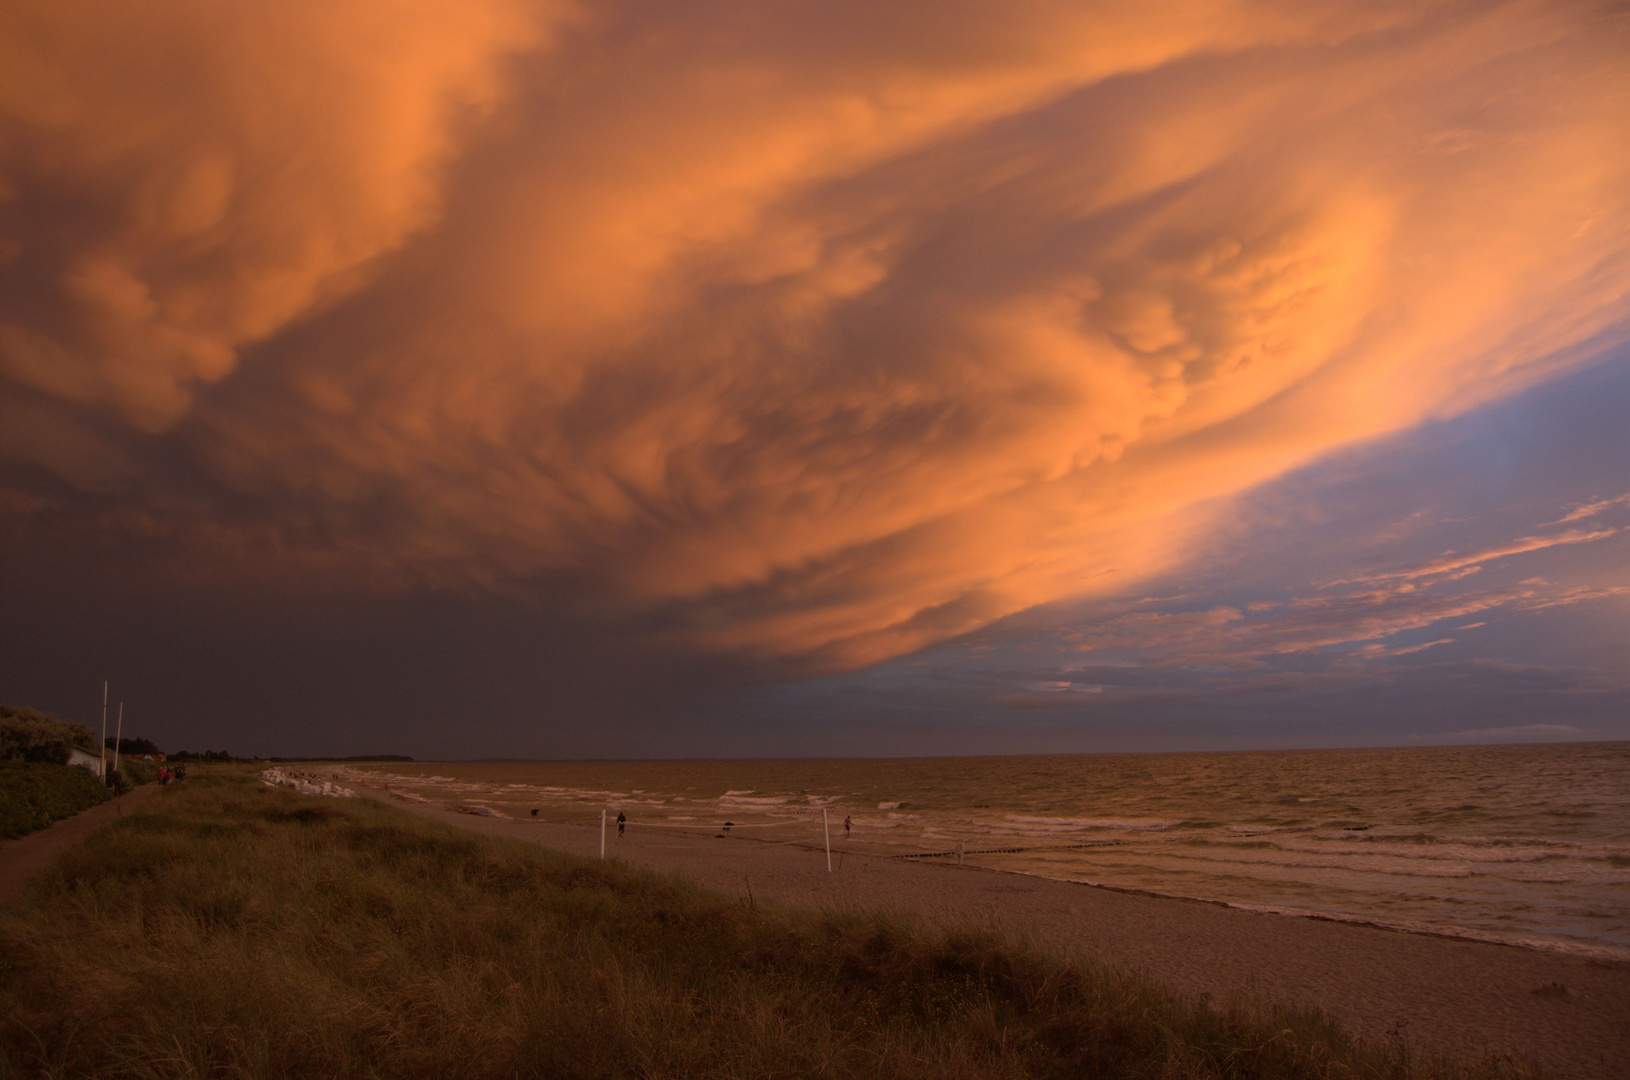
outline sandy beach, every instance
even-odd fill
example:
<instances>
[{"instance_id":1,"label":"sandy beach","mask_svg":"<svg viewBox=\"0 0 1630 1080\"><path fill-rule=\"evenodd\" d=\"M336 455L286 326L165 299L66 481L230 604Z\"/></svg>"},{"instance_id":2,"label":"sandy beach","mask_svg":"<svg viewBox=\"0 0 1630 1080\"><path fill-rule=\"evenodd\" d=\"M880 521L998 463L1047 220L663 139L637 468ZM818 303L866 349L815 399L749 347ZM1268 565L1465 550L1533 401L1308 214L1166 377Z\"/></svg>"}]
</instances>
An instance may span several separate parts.
<instances>
[{"instance_id":1,"label":"sandy beach","mask_svg":"<svg viewBox=\"0 0 1630 1080\"><path fill-rule=\"evenodd\" d=\"M721 839L710 829L641 828L635 821L621 840L608 827L607 856L685 878L709 889L802 905L907 910L940 922L992 924L1072 953L1149 974L1179 991L1230 1001L1278 1001L1321 1008L1338 1017L1355 1033L1373 1040L1401 1039L1422 1050L1442 1050L1466 1059L1510 1052L1534 1061L1559 1080L1618 1080L1630 1071L1630 963L1314 919L1249 912L1229 907L957 866L947 859L903 859L835 837L830 874L820 845L762 842L740 833ZM599 830L579 823L485 817L395 796L379 787L351 785L360 793L455 826L586 856L598 854Z\"/></svg>"}]
</instances>

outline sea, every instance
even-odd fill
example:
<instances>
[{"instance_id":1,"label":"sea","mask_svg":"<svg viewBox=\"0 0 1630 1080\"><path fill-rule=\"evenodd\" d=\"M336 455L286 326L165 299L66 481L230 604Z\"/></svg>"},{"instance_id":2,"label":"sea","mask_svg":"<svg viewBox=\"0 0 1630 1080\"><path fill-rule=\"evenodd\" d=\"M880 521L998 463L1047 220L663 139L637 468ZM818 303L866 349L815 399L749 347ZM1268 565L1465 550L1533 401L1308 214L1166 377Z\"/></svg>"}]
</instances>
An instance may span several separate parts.
<instances>
[{"instance_id":1,"label":"sea","mask_svg":"<svg viewBox=\"0 0 1630 1080\"><path fill-rule=\"evenodd\" d=\"M598 822L600 810L627 815L632 830L661 828L813 846L831 841L833 852L961 862L964 866L1228 904L1247 909L1340 920L1630 960L1630 742L1605 743L1246 752L805 760L421 763L358 767L403 796L518 820Z\"/></svg>"}]
</instances>

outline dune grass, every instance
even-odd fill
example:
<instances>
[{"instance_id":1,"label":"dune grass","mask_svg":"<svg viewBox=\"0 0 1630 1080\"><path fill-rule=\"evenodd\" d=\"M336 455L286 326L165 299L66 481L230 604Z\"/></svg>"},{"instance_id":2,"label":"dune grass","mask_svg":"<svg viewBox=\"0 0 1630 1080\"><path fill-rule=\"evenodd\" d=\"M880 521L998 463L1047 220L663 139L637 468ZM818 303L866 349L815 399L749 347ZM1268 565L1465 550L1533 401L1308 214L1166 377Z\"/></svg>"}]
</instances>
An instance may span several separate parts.
<instances>
[{"instance_id":1,"label":"dune grass","mask_svg":"<svg viewBox=\"0 0 1630 1080\"><path fill-rule=\"evenodd\" d=\"M1212 1010L1141 981L1006 942L984 930L938 930L905 918L752 906L652 874L457 831L372 802L313 798L259 785L245 769L202 769L74 850L19 906L0 913L0 1076L891 1077L1407 1078L1515 1074L1508 1063L1486 1063L1470 1071L1412 1060L1401 1047L1358 1047L1317 1014L1256 1015Z\"/></svg>"}]
</instances>

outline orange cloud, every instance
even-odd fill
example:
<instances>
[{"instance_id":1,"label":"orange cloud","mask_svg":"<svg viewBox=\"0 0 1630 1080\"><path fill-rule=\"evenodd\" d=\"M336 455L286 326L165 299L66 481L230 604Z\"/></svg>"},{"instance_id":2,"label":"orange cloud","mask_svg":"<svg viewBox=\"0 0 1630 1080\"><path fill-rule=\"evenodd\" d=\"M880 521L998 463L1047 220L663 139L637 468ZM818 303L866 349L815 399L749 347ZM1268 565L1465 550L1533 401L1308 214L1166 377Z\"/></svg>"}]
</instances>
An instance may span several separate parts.
<instances>
[{"instance_id":1,"label":"orange cloud","mask_svg":"<svg viewBox=\"0 0 1630 1080\"><path fill-rule=\"evenodd\" d=\"M1563 517L1557 521L1548 524L1560 524L1573 522L1598 515L1604 511L1617 506L1630 505L1630 493L1612 498L1593 500L1573 508Z\"/></svg>"},{"instance_id":2,"label":"orange cloud","mask_svg":"<svg viewBox=\"0 0 1630 1080\"><path fill-rule=\"evenodd\" d=\"M358 288L370 263L437 216L440 174L457 153L456 130L467 114L492 107L502 89L499 63L507 52L538 47L548 15L509 0L485 0L452 6L409 0L327 3L300 0L274 5L49 2L8 5L0 41L0 136L6 147L4 194L14 218L5 270L9 308L0 329L0 371L19 384L66 401L108 409L141 431L164 431L187 411L197 386L232 373L240 350Z\"/></svg>"},{"instance_id":3,"label":"orange cloud","mask_svg":"<svg viewBox=\"0 0 1630 1080\"><path fill-rule=\"evenodd\" d=\"M0 325L0 394L21 417L3 451L144 520L157 516L203 556L236 566L243 550L352 568L354 579L528 591L543 575L570 575L584 604L712 647L854 665L900 653L1024 608L1160 571L1196 542L1194 511L1346 444L1482 404L1585 361L1624 336L1630 280L1623 22L1589 4L1423 5L1404 11L1266 3L925 5L599 5L578 14L517 0L460 5L293 5L267 12L23 5L3 71L7 222L2 274L9 294L28 296Z\"/></svg>"}]
</instances>

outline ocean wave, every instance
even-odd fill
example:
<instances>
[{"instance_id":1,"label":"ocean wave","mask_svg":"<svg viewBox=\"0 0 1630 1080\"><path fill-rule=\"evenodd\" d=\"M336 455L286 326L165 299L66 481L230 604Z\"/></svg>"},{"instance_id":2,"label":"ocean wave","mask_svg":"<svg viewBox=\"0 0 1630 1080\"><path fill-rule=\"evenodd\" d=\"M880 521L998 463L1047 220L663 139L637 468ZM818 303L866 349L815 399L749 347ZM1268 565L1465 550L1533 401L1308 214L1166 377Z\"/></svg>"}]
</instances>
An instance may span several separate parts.
<instances>
[{"instance_id":1,"label":"ocean wave","mask_svg":"<svg viewBox=\"0 0 1630 1080\"><path fill-rule=\"evenodd\" d=\"M1282 874L1307 875L1309 885L1328 886L1333 880L1325 875L1340 875L1356 887L1369 880L1389 880L1481 880L1513 886L1598 887L1619 884L1630 886L1630 872L1581 863L1532 862L1523 864L1496 864L1466 859L1425 859L1379 853L1352 853L1271 847L1208 848L1199 851L1188 845L1155 851L1121 848L1093 856L1099 861L1112 860L1122 866L1138 865L1155 872L1167 872L1177 863L1193 869L1204 867L1217 874L1249 879Z\"/></svg>"},{"instance_id":2,"label":"ocean wave","mask_svg":"<svg viewBox=\"0 0 1630 1080\"><path fill-rule=\"evenodd\" d=\"M1026 848L975 860L993 869L1036 869L1044 876L1363 922L1452 933L1480 925L1495 939L1552 948L1567 935L1622 942L1630 938L1623 899L1630 891L1630 836L1624 826L1630 762L1621 750L1568 745L1526 748L1321 752L1262 758L1246 753L1092 759L1092 784L1082 784L1078 759L995 759L972 770L932 761L809 763L757 772L686 762L633 774L612 766L566 772L541 764L534 771L484 772L437 764L434 778L361 768L356 775L413 801L478 804L489 797L514 816L550 804L580 818L599 808L612 792L512 781L637 779L654 787L616 797L654 800L668 792L667 805L642 808L638 817L696 828L667 810L706 820L716 813L777 835L819 837L819 807L855 816L856 834L901 853L922 848ZM933 788L933 807L881 794L891 787ZM716 784L757 778L776 789L731 789L721 801ZM842 791L841 804L808 793Z\"/></svg>"}]
</instances>

